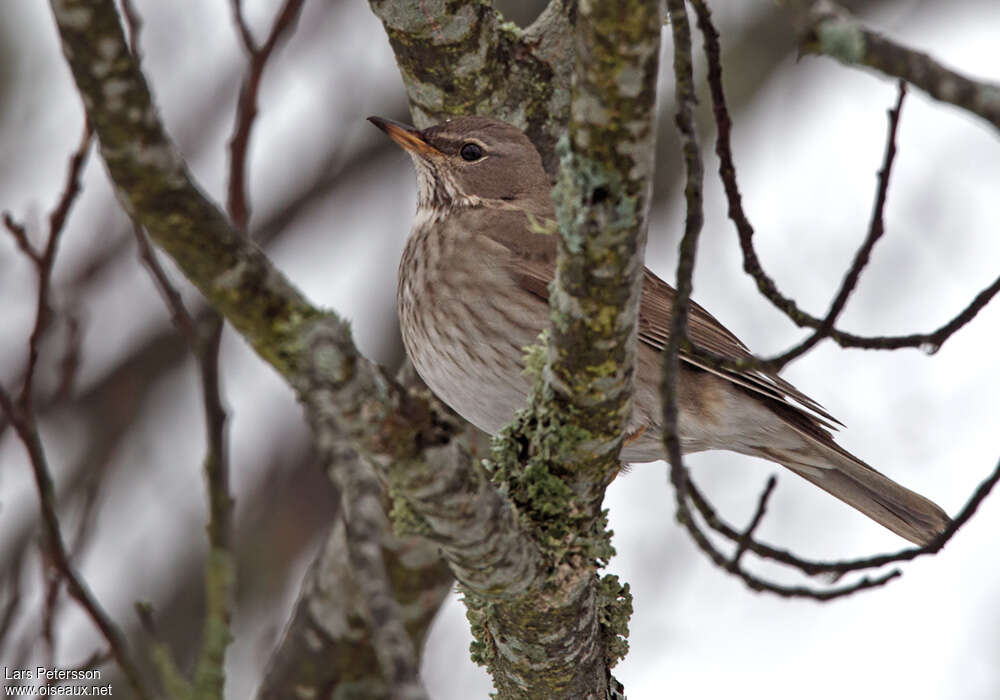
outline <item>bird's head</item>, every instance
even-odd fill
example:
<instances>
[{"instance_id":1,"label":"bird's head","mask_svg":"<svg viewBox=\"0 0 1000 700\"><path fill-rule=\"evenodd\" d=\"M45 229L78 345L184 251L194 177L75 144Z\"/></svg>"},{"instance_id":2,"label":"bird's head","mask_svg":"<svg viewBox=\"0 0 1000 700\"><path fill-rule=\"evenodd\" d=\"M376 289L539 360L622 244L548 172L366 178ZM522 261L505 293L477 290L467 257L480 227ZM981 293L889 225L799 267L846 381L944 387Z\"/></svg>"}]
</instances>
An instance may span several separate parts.
<instances>
[{"instance_id":1,"label":"bird's head","mask_svg":"<svg viewBox=\"0 0 1000 700\"><path fill-rule=\"evenodd\" d=\"M418 207L441 212L460 207L487 206L506 208L535 208L535 200L543 196L547 202L551 186L536 148L520 129L500 120L477 116L455 118L422 130L390 120L369 116L369 120L410 154L416 166L418 182Z\"/></svg>"}]
</instances>

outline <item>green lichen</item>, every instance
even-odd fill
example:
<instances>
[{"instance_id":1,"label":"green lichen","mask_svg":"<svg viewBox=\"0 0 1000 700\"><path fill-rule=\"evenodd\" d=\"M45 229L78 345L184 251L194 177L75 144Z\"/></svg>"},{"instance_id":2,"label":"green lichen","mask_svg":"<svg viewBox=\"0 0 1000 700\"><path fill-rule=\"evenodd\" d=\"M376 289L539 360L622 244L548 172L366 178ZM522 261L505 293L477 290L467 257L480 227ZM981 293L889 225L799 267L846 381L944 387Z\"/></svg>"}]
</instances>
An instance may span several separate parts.
<instances>
[{"instance_id":1,"label":"green lichen","mask_svg":"<svg viewBox=\"0 0 1000 700\"><path fill-rule=\"evenodd\" d=\"M542 375L548 355L548 330L539 335L539 343L525 348L524 373L533 380L529 403L494 439L491 459L485 462L492 480L517 507L518 516L535 537L555 566L568 559L582 556L589 561L604 563L613 555L604 517L594 518L584 504L579 503L573 488L575 476L566 466L575 462L580 445L593 441L594 435L579 426L574 407L557 404Z\"/></svg>"},{"instance_id":2,"label":"green lichen","mask_svg":"<svg viewBox=\"0 0 1000 700\"><path fill-rule=\"evenodd\" d=\"M462 594L464 603L466 607L466 615L474 639L470 644L470 654L473 662L486 667L490 667L496 659L496 650L489 630L488 621L494 613L494 606L484 599L460 584L458 588Z\"/></svg>"},{"instance_id":3,"label":"green lichen","mask_svg":"<svg viewBox=\"0 0 1000 700\"><path fill-rule=\"evenodd\" d=\"M622 584L617 576L609 574L601 577L598 588L599 622L604 639L605 659L609 668L613 667L628 654L628 624L633 611L632 597L628 583Z\"/></svg>"},{"instance_id":4,"label":"green lichen","mask_svg":"<svg viewBox=\"0 0 1000 700\"><path fill-rule=\"evenodd\" d=\"M389 512L389 517L393 527L393 531L399 536L414 535L427 537L433 534L433 530L398 490L390 484L388 494L392 505Z\"/></svg>"},{"instance_id":5,"label":"green lichen","mask_svg":"<svg viewBox=\"0 0 1000 700\"><path fill-rule=\"evenodd\" d=\"M816 37L819 51L847 64L856 64L862 62L866 51L866 42L861 28L855 24L834 19L822 22L816 29Z\"/></svg>"},{"instance_id":6,"label":"green lichen","mask_svg":"<svg viewBox=\"0 0 1000 700\"><path fill-rule=\"evenodd\" d=\"M552 193L558 221L567 248L572 254L580 253L586 245L586 218L589 213L588 204L594 200L594 193L619 191L620 179L615 172L571 149L569 133L561 136L555 148L561 164L559 177Z\"/></svg>"}]
</instances>

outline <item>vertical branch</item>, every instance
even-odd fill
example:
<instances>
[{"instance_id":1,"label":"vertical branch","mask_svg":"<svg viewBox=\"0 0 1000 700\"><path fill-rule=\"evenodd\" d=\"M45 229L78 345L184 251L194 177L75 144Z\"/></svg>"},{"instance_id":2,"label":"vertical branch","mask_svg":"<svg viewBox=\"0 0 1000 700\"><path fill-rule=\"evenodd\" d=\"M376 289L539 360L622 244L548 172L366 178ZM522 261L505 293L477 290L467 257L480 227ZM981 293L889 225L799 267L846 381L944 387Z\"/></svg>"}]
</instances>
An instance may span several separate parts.
<instances>
[{"instance_id":1,"label":"vertical branch","mask_svg":"<svg viewBox=\"0 0 1000 700\"><path fill-rule=\"evenodd\" d=\"M213 311L198 336L197 346L193 348L199 365L205 418L207 449L203 467L206 480L209 505L209 521L207 527L209 549L205 575L206 606L201 655L194 676L194 691L199 696L222 698L225 678L224 671L226 650L232 639L231 622L236 583L236 574L232 548L232 528L233 506L229 476L230 470L226 426L227 414L222 402L219 371L219 354L223 323L221 315Z\"/></svg>"},{"instance_id":2,"label":"vertical branch","mask_svg":"<svg viewBox=\"0 0 1000 700\"><path fill-rule=\"evenodd\" d=\"M685 189L687 208L684 234L681 242L671 323L671 330L664 351L661 391L663 403L663 431L664 443L671 466L671 480L675 487L679 518L687 511L687 473L682 461L682 455L677 430L678 411L677 402L677 378L679 371L679 350L686 337L687 322L698 237L703 223L703 197L702 193L703 167L694 119L695 96L693 72L691 35L684 0L666 0L674 42L674 66L677 109L676 120L687 175Z\"/></svg>"},{"instance_id":3,"label":"vertical branch","mask_svg":"<svg viewBox=\"0 0 1000 700\"><path fill-rule=\"evenodd\" d=\"M403 612L395 594L383 554L383 539L388 525L382 501L382 489L372 469L361 461L357 454L340 446L341 441L329 423L323 424L314 411L311 418L321 453L320 457L340 491L342 502L346 545L352 572L356 581L368 632L383 678L393 697L399 700L424 700L428 698L420 680L418 658L415 645L406 630Z\"/></svg>"},{"instance_id":4,"label":"vertical branch","mask_svg":"<svg viewBox=\"0 0 1000 700\"><path fill-rule=\"evenodd\" d=\"M59 202L49 217L49 233L46 245L42 250L31 253L31 245L24 236L24 230L20 227L20 235L16 232L19 227L13 226L10 216L5 214L5 221L21 246L35 264L38 280L38 291L36 305L36 317L29 341L27 365L23 373L24 381L18 399L20 410L26 414L33 412L33 381L39 356L42 338L48 329L52 311L50 304L51 280L56 254L67 216L80 191L80 175L88 154L91 140L91 129L86 123L80 144L71 158L66 180Z\"/></svg>"},{"instance_id":5,"label":"vertical branch","mask_svg":"<svg viewBox=\"0 0 1000 700\"><path fill-rule=\"evenodd\" d=\"M138 666L129 652L125 636L97 600L72 561L62 534L56 511L55 487L35 420L34 414L22 414L7 391L0 386L0 408L14 428L28 453L38 493L47 551L54 565L65 579L68 592L82 607L107 641L112 654L128 680L137 697L143 699L151 697L142 679Z\"/></svg>"},{"instance_id":6,"label":"vertical branch","mask_svg":"<svg viewBox=\"0 0 1000 700\"><path fill-rule=\"evenodd\" d=\"M250 137L257 114L257 97L264 70L276 46L285 33L292 31L301 12L304 0L287 0L277 14L268 36L263 45L258 47L243 16L241 0L232 0L232 11L241 41L249 57L249 65L241 88L236 122L230 141L230 160L227 210L237 229L246 231L250 215L250 209L246 189L246 163Z\"/></svg>"},{"instance_id":7,"label":"vertical branch","mask_svg":"<svg viewBox=\"0 0 1000 700\"><path fill-rule=\"evenodd\" d=\"M620 468L618 455L632 415L638 315L655 134L654 109L661 25L657 5L641 0L578 4L571 52L574 57L569 132L559 141L560 173L553 195L560 231L555 277L548 293L552 320L545 352L535 354L535 367L545 363L528 406L496 443L494 477L505 483L521 517L536 527L545 556L551 561L549 580L514 600L495 601L468 590L465 597L476 640L474 658L488 666L500 697L604 697L612 683L610 668L627 652L627 624L632 607L628 587L610 575L599 580L596 569L613 554L601 507L607 485Z\"/></svg>"},{"instance_id":8,"label":"vertical branch","mask_svg":"<svg viewBox=\"0 0 1000 700\"><path fill-rule=\"evenodd\" d=\"M125 636L97 600L76 567L62 533L57 512L57 501L54 482L41 439L33 405L33 380L37 370L43 337L49 325L52 312L50 302L52 277L58 246L68 215L80 192L80 175L90 148L91 130L86 124L80 144L70 159L66 181L59 200L49 217L49 229L45 246L39 251L31 245L24 228L5 212L3 221L24 253L34 263L38 281L35 322L29 338L28 358L24 372L22 386L16 398L0 385L0 411L15 430L27 452L38 494L46 552L59 576L65 580L68 592L81 606L107 641L112 654L139 698L150 698L138 668L129 651ZM48 594L51 602L56 592L53 587Z\"/></svg>"},{"instance_id":9,"label":"vertical branch","mask_svg":"<svg viewBox=\"0 0 1000 700\"><path fill-rule=\"evenodd\" d=\"M141 261L147 268L171 315L172 322L186 342L198 365L205 414L206 452L203 464L208 500L209 517L206 529L209 545L205 576L206 607L201 649L190 690L200 696L221 698L223 694L225 654L232 637L231 629L232 607L236 582L232 551L232 524L233 502L230 485L230 471L226 432L227 413L223 404L219 371L219 353L223 327L222 316L214 310L206 311L200 325L185 307L181 296L160 264L141 226L136 225L134 229ZM133 56L138 56L138 29L142 22L133 10L125 13L130 31L130 51ZM165 648L159 648L159 667L165 680L174 677L173 666ZM176 676L171 683L175 685L185 682Z\"/></svg>"},{"instance_id":10,"label":"vertical branch","mask_svg":"<svg viewBox=\"0 0 1000 700\"><path fill-rule=\"evenodd\" d=\"M632 397L638 315L655 137L655 94L660 40L660 17L655 3L625 0L605 3L581 3L576 21L575 63L569 132L560 143L561 171L553 196L561 231L555 277L550 295L552 325L545 379L554 394L554 401L583 433L570 458L577 475L574 487L587 509L598 509L605 488L619 468L617 457L633 404Z\"/></svg>"},{"instance_id":11,"label":"vertical branch","mask_svg":"<svg viewBox=\"0 0 1000 700\"><path fill-rule=\"evenodd\" d=\"M381 489L370 466L364 463L350 450L345 451L334 421L327 420L327 414L313 404L308 411L321 459L340 494L344 507L346 545L363 600L363 610L374 651L385 681L395 698L420 700L427 697L419 679L418 655L405 627L403 614L396 599L383 557L382 534L387 524L382 510ZM227 205L229 216L238 229L246 231L250 212L246 187L246 162L250 137L258 113L257 98L260 82L269 59L282 36L293 29L303 6L303 0L287 0L279 12L263 45L258 47L243 16L241 0L232 0L232 10L241 41L249 57L249 65L241 91L236 121L230 143L230 174ZM210 354L201 356L203 369L210 368ZM221 320L216 329L221 332Z\"/></svg>"}]
</instances>

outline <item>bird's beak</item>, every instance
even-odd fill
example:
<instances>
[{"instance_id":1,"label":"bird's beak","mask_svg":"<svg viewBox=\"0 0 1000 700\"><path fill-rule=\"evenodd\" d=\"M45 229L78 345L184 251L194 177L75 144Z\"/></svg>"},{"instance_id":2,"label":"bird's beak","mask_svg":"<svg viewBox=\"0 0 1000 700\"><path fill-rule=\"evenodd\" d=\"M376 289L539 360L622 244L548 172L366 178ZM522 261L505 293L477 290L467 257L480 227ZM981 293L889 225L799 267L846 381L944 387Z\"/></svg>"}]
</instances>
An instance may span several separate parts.
<instances>
[{"instance_id":1,"label":"bird's beak","mask_svg":"<svg viewBox=\"0 0 1000 700\"><path fill-rule=\"evenodd\" d=\"M440 151L425 141L418 130L411 126L387 119L370 115L367 120L384 132L396 143L409 152L424 156L433 155L440 155Z\"/></svg>"}]
</instances>

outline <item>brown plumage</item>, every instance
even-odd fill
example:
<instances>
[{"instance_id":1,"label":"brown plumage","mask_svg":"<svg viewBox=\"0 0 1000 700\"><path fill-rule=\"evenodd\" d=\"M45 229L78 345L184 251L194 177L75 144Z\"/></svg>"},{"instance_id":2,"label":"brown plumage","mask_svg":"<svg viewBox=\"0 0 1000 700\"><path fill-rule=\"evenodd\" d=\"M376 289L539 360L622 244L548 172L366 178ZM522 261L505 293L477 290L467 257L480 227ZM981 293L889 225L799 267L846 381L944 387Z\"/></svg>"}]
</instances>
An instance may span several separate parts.
<instances>
[{"instance_id":1,"label":"brown plumage","mask_svg":"<svg viewBox=\"0 0 1000 700\"><path fill-rule=\"evenodd\" d=\"M525 402L529 383L522 373L522 352L548 324L548 286L554 275L556 239L535 230L554 218L549 182L537 152L522 131L501 121L482 117L462 117L421 131L376 117L370 120L410 153L418 173L418 212L399 269L398 309L404 342L416 369L432 390L462 416L489 434L497 432ZM923 545L947 527L949 518L937 505L887 478L837 445L828 430L840 424L818 404L776 374L759 371L716 371L684 353L678 381L679 435L684 453L721 448L774 460L906 539ZM645 269L640 310L635 405L628 430L638 436L626 444L620 456L625 463L664 459L658 379L661 363L659 355L668 337L674 289ZM705 309L693 303L688 328L689 339L696 346L733 360L751 358L749 350Z\"/></svg>"}]
</instances>

